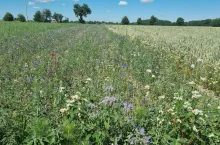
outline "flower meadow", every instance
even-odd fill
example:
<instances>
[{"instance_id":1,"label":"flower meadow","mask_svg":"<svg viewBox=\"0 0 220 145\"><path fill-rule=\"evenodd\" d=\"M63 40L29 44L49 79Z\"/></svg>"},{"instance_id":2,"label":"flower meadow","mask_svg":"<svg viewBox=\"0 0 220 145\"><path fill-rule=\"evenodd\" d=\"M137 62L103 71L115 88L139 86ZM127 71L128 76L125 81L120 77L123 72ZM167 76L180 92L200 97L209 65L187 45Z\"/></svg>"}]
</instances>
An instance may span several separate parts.
<instances>
[{"instance_id":1,"label":"flower meadow","mask_svg":"<svg viewBox=\"0 0 220 145\"><path fill-rule=\"evenodd\" d=\"M6 30L0 32L5 34L0 39L0 145L15 145L19 144L38 145L123 145L171 144L175 145L208 144L213 145L220 144L220 103L219 99L220 89L220 68L215 58L215 63L210 62L201 55L190 53L186 54L178 51L187 44L181 45L180 40L171 42L169 37L158 40L154 34L147 33L146 37L138 37L136 29L151 30L157 27L116 26L106 25L74 25L58 24L63 26L57 27L57 24L50 24L50 30L44 31L44 29L37 31L30 28L26 32L22 23L17 23L18 27L15 33L11 33ZM209 43L209 48L215 47L218 43L216 36L198 33L198 38L214 38ZM178 27L159 29L168 36L170 30L177 31ZM202 28L193 27L193 37L199 28L205 31L212 28ZM192 50L200 47L199 42L195 42L195 45L188 45ZM191 36L190 32L182 31L178 35ZM48 24L39 24L39 29L48 27ZM177 48L171 52L164 48L175 47ZM132 38L125 32L134 33ZM218 48L213 54L219 53ZM167 39L168 43L161 43ZM220 29L215 29L219 33Z\"/></svg>"}]
</instances>

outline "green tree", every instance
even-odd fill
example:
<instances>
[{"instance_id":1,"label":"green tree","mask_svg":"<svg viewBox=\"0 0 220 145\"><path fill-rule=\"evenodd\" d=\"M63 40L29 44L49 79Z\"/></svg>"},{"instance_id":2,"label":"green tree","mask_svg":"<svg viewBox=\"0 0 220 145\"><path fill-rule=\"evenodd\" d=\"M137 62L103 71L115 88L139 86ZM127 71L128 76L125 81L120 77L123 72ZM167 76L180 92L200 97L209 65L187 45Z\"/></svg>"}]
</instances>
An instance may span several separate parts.
<instances>
[{"instance_id":1,"label":"green tree","mask_svg":"<svg viewBox=\"0 0 220 145\"><path fill-rule=\"evenodd\" d=\"M7 12L3 18L4 21L13 21L14 19L13 15L11 13Z\"/></svg>"},{"instance_id":2,"label":"green tree","mask_svg":"<svg viewBox=\"0 0 220 145\"><path fill-rule=\"evenodd\" d=\"M74 7L74 12L77 18L78 16L79 18L79 22L81 23L85 23L85 20L84 22L83 17L87 17L87 15L92 13L92 12L88 5L87 4L83 4L81 7L79 4L75 4Z\"/></svg>"},{"instance_id":3,"label":"green tree","mask_svg":"<svg viewBox=\"0 0 220 145\"><path fill-rule=\"evenodd\" d=\"M216 27L220 27L220 18L216 19L213 19L211 22L211 26Z\"/></svg>"},{"instance_id":4,"label":"green tree","mask_svg":"<svg viewBox=\"0 0 220 145\"><path fill-rule=\"evenodd\" d=\"M155 25L157 21L157 18L155 16L151 16L149 23L151 25Z\"/></svg>"},{"instance_id":5,"label":"green tree","mask_svg":"<svg viewBox=\"0 0 220 145\"><path fill-rule=\"evenodd\" d=\"M142 25L142 19L140 18L137 19L137 24L140 25Z\"/></svg>"},{"instance_id":6,"label":"green tree","mask_svg":"<svg viewBox=\"0 0 220 145\"><path fill-rule=\"evenodd\" d=\"M121 23L124 25L128 25L130 23L128 17L126 16L125 15L122 19Z\"/></svg>"},{"instance_id":7,"label":"green tree","mask_svg":"<svg viewBox=\"0 0 220 145\"><path fill-rule=\"evenodd\" d=\"M35 14L34 17L34 21L37 22L43 22L44 21L44 17L42 13L40 13L42 12L38 10Z\"/></svg>"},{"instance_id":8,"label":"green tree","mask_svg":"<svg viewBox=\"0 0 220 145\"><path fill-rule=\"evenodd\" d=\"M22 14L18 14L17 20L21 22L26 22L26 19L24 15Z\"/></svg>"},{"instance_id":9,"label":"green tree","mask_svg":"<svg viewBox=\"0 0 220 145\"><path fill-rule=\"evenodd\" d=\"M44 17L44 21L46 22L50 22L52 17L52 14L50 10L48 9L44 9L42 13Z\"/></svg>"},{"instance_id":10,"label":"green tree","mask_svg":"<svg viewBox=\"0 0 220 145\"><path fill-rule=\"evenodd\" d=\"M63 15L55 12L53 15L53 19L54 19L58 22L62 22L63 16Z\"/></svg>"},{"instance_id":11,"label":"green tree","mask_svg":"<svg viewBox=\"0 0 220 145\"><path fill-rule=\"evenodd\" d=\"M181 17L179 17L176 22L177 25L179 26L183 26L185 23L183 18Z\"/></svg>"}]
</instances>

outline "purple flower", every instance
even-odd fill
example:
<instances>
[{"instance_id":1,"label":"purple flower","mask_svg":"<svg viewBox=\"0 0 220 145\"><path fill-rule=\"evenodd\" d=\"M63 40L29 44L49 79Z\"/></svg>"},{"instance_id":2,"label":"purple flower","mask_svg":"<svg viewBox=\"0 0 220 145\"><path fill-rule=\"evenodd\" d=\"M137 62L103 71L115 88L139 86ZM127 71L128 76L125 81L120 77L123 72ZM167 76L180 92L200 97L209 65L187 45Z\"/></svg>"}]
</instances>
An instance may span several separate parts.
<instances>
[{"instance_id":1,"label":"purple flower","mask_svg":"<svg viewBox=\"0 0 220 145\"><path fill-rule=\"evenodd\" d=\"M141 135L145 135L145 129L143 127L140 129L140 133Z\"/></svg>"},{"instance_id":2,"label":"purple flower","mask_svg":"<svg viewBox=\"0 0 220 145\"><path fill-rule=\"evenodd\" d=\"M113 90L113 86L109 85L111 86L106 86L104 90L107 91L112 91Z\"/></svg>"},{"instance_id":3,"label":"purple flower","mask_svg":"<svg viewBox=\"0 0 220 145\"><path fill-rule=\"evenodd\" d=\"M130 87L129 91L133 91L133 87Z\"/></svg>"},{"instance_id":4,"label":"purple flower","mask_svg":"<svg viewBox=\"0 0 220 145\"><path fill-rule=\"evenodd\" d=\"M124 69L127 65L123 63L122 66Z\"/></svg>"},{"instance_id":5,"label":"purple flower","mask_svg":"<svg viewBox=\"0 0 220 145\"><path fill-rule=\"evenodd\" d=\"M137 124L134 124L133 127L136 128L137 128Z\"/></svg>"},{"instance_id":6,"label":"purple flower","mask_svg":"<svg viewBox=\"0 0 220 145\"><path fill-rule=\"evenodd\" d=\"M112 97L107 96L99 103L102 103L106 105L109 104L111 104L116 101L116 99L113 95Z\"/></svg>"},{"instance_id":7,"label":"purple flower","mask_svg":"<svg viewBox=\"0 0 220 145\"><path fill-rule=\"evenodd\" d=\"M133 108L133 104L131 104L126 102L122 104L125 106L123 107L124 111L128 112Z\"/></svg>"},{"instance_id":8,"label":"purple flower","mask_svg":"<svg viewBox=\"0 0 220 145\"><path fill-rule=\"evenodd\" d=\"M151 140L152 136L147 136L147 137L144 143L146 144L150 143L150 138Z\"/></svg>"}]
</instances>

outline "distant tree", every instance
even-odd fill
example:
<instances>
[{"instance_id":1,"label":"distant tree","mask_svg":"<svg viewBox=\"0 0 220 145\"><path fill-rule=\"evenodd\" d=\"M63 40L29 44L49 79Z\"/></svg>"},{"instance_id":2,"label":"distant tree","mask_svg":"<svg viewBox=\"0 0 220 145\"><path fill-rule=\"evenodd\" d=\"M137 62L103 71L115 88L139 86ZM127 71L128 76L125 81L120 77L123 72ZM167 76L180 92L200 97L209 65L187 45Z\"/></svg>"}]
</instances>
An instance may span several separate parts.
<instances>
[{"instance_id":1,"label":"distant tree","mask_svg":"<svg viewBox=\"0 0 220 145\"><path fill-rule=\"evenodd\" d=\"M47 22L51 22L52 14L50 10L48 9L44 9L42 13L44 17L44 21Z\"/></svg>"},{"instance_id":2,"label":"distant tree","mask_svg":"<svg viewBox=\"0 0 220 145\"><path fill-rule=\"evenodd\" d=\"M183 26L185 23L183 18L179 17L176 22L177 25L179 26Z\"/></svg>"},{"instance_id":3,"label":"distant tree","mask_svg":"<svg viewBox=\"0 0 220 145\"><path fill-rule=\"evenodd\" d=\"M69 18L64 17L66 18L63 20L63 23L69 23Z\"/></svg>"},{"instance_id":4,"label":"distant tree","mask_svg":"<svg viewBox=\"0 0 220 145\"><path fill-rule=\"evenodd\" d=\"M85 20L84 22L83 17L87 17L87 15L92 13L92 12L88 5L87 4L83 4L81 7L79 4L75 4L74 7L74 12L77 18L78 16L79 18L79 22L81 23L85 23Z\"/></svg>"},{"instance_id":5,"label":"distant tree","mask_svg":"<svg viewBox=\"0 0 220 145\"><path fill-rule=\"evenodd\" d=\"M220 27L220 18L216 19L213 19L211 22L211 26L216 27Z\"/></svg>"},{"instance_id":6,"label":"distant tree","mask_svg":"<svg viewBox=\"0 0 220 145\"><path fill-rule=\"evenodd\" d=\"M26 22L26 19L24 15L22 14L18 14L17 20L21 22Z\"/></svg>"},{"instance_id":7,"label":"distant tree","mask_svg":"<svg viewBox=\"0 0 220 145\"><path fill-rule=\"evenodd\" d=\"M155 25L157 21L157 18L155 16L151 16L149 23L151 25Z\"/></svg>"},{"instance_id":8,"label":"distant tree","mask_svg":"<svg viewBox=\"0 0 220 145\"><path fill-rule=\"evenodd\" d=\"M44 21L44 17L42 13L40 13L42 12L38 10L35 14L34 17L34 21L37 22L43 22Z\"/></svg>"},{"instance_id":9,"label":"distant tree","mask_svg":"<svg viewBox=\"0 0 220 145\"><path fill-rule=\"evenodd\" d=\"M4 21L13 21L14 19L13 15L11 13L7 12L3 18Z\"/></svg>"},{"instance_id":10,"label":"distant tree","mask_svg":"<svg viewBox=\"0 0 220 145\"><path fill-rule=\"evenodd\" d=\"M57 20L55 21L58 22L62 22L63 16L63 15L55 12L53 15L53 19Z\"/></svg>"},{"instance_id":11,"label":"distant tree","mask_svg":"<svg viewBox=\"0 0 220 145\"><path fill-rule=\"evenodd\" d=\"M140 25L142 25L142 19L140 18L137 19L137 24Z\"/></svg>"},{"instance_id":12,"label":"distant tree","mask_svg":"<svg viewBox=\"0 0 220 145\"><path fill-rule=\"evenodd\" d=\"M128 17L126 16L125 15L122 19L121 23L124 25L128 25L130 23Z\"/></svg>"}]
</instances>

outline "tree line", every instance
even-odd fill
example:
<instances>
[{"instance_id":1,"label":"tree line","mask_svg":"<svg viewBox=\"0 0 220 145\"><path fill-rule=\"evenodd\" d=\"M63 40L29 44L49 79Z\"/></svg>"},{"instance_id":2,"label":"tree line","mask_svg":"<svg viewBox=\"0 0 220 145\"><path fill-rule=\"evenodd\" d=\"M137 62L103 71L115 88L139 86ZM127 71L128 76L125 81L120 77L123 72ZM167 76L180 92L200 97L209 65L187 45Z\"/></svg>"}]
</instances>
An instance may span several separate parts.
<instances>
[{"instance_id":1,"label":"tree line","mask_svg":"<svg viewBox=\"0 0 220 145\"><path fill-rule=\"evenodd\" d=\"M169 26L207 26L220 27L220 18L214 19L199 20L186 22L185 21L182 17L180 17L175 21L177 22L172 22L168 20L161 20L154 16L154 15L149 19L143 20L140 18L138 18L136 22L132 22L131 24L127 16L123 17L121 21L121 23L108 22L102 21L90 21L86 22L83 18L92 13L92 11L87 4L79 5L80 4L75 4L73 7L73 11L75 14L75 16L79 18L79 23L96 24L101 24L105 23L106 24L110 24L135 25L150 25ZM51 22L53 18L56 22L60 23L63 22L69 22L69 20L67 17L64 21L63 19L63 15L55 12L53 15L49 9L44 9L43 11L39 11L39 9L35 14L33 20L36 22ZM3 18L4 21L12 21L17 20L23 22L27 21L26 20L24 16L25 15L19 14L15 19L11 13L7 12Z\"/></svg>"},{"instance_id":2,"label":"tree line","mask_svg":"<svg viewBox=\"0 0 220 145\"><path fill-rule=\"evenodd\" d=\"M187 22L185 22L185 20L181 17L180 17L175 21L177 22L172 22L168 20L161 20L154 16L150 16L152 17L149 19L143 20L140 18L138 18L136 22L130 23L128 17L126 16L122 18L121 24L126 25L130 24L131 25L151 25L168 26L205 26L220 27L220 18L214 19L198 20L195 21L195 20Z\"/></svg>"}]
</instances>

